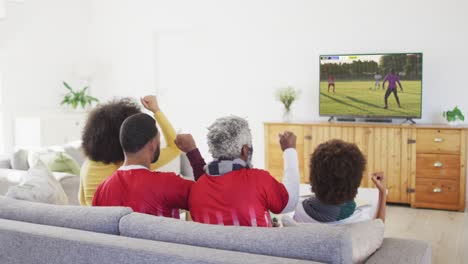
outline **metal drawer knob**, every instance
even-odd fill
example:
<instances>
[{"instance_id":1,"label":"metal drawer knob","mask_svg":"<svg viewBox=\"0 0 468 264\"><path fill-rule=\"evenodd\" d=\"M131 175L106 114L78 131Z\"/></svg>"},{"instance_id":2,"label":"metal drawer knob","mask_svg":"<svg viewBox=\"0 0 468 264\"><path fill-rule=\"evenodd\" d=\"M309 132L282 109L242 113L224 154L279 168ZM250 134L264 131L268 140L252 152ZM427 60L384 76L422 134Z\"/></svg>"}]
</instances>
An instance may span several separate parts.
<instances>
[{"instance_id":1,"label":"metal drawer knob","mask_svg":"<svg viewBox=\"0 0 468 264\"><path fill-rule=\"evenodd\" d=\"M434 142L440 143L444 141L444 139L442 138L434 138Z\"/></svg>"},{"instance_id":2,"label":"metal drawer knob","mask_svg":"<svg viewBox=\"0 0 468 264\"><path fill-rule=\"evenodd\" d=\"M442 189L438 187L437 187L433 189L433 192L436 193L441 193L442 191Z\"/></svg>"},{"instance_id":3,"label":"metal drawer knob","mask_svg":"<svg viewBox=\"0 0 468 264\"><path fill-rule=\"evenodd\" d=\"M432 165L435 167L439 167L437 168L443 167L443 163L439 161L436 162Z\"/></svg>"}]
</instances>

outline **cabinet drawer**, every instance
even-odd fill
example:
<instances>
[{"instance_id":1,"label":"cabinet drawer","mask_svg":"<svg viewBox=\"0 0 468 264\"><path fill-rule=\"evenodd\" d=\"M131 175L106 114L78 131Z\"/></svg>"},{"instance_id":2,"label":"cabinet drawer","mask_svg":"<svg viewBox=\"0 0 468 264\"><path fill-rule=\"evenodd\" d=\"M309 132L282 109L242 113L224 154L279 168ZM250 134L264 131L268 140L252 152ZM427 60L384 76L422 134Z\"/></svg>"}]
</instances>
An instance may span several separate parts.
<instances>
[{"instance_id":1,"label":"cabinet drawer","mask_svg":"<svg viewBox=\"0 0 468 264\"><path fill-rule=\"evenodd\" d=\"M460 155L440 154L417 154L416 173L416 178L424 178L445 179L449 179L458 180L460 176Z\"/></svg>"},{"instance_id":2,"label":"cabinet drawer","mask_svg":"<svg viewBox=\"0 0 468 264\"><path fill-rule=\"evenodd\" d=\"M417 129L417 142L416 147L417 153L437 153L456 154L460 154L460 140L461 134L459 130L428 129Z\"/></svg>"},{"instance_id":3,"label":"cabinet drawer","mask_svg":"<svg viewBox=\"0 0 468 264\"><path fill-rule=\"evenodd\" d=\"M424 179L416 178L416 193L415 191L416 198L416 203L422 203L426 204L429 203L437 205L438 204L454 205L458 204L459 200L459 190L460 190L458 181L450 180L444 180Z\"/></svg>"}]
</instances>

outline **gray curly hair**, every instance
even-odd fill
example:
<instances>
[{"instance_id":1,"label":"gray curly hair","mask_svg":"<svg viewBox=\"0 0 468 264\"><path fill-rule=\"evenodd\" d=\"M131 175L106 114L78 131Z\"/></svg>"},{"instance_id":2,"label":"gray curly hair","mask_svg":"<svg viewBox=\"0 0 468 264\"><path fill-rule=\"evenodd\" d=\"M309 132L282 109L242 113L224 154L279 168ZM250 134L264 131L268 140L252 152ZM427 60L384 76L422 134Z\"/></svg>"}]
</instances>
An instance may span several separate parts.
<instances>
[{"instance_id":1,"label":"gray curly hair","mask_svg":"<svg viewBox=\"0 0 468 264\"><path fill-rule=\"evenodd\" d=\"M228 159L232 160L240 157L243 145L252 146L252 139L247 120L236 116L228 116L226 117L218 118L212 125L208 127L208 131L207 140L209 148L209 151L215 159Z\"/></svg>"}]
</instances>

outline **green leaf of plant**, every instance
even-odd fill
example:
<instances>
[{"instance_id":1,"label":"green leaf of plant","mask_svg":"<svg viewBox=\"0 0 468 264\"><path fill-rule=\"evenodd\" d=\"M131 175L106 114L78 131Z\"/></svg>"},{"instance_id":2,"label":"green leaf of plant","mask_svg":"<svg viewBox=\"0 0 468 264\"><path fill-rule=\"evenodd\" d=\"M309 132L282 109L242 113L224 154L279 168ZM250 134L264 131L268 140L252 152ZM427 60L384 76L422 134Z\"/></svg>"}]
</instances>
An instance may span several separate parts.
<instances>
[{"instance_id":1,"label":"green leaf of plant","mask_svg":"<svg viewBox=\"0 0 468 264\"><path fill-rule=\"evenodd\" d=\"M63 81L63 83L66 89L71 90L69 91L73 92L73 89L69 86L67 82Z\"/></svg>"},{"instance_id":2,"label":"green leaf of plant","mask_svg":"<svg viewBox=\"0 0 468 264\"><path fill-rule=\"evenodd\" d=\"M93 101L98 103L99 101L97 98L90 96L87 97L89 98L91 102Z\"/></svg>"}]
</instances>

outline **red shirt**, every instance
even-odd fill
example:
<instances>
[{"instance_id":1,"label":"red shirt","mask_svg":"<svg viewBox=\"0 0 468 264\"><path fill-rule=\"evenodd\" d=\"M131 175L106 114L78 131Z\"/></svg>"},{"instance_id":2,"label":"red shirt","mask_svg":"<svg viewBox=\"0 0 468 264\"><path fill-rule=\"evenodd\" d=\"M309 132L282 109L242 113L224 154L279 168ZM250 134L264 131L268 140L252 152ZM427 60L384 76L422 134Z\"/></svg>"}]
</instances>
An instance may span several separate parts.
<instances>
[{"instance_id":1,"label":"red shirt","mask_svg":"<svg viewBox=\"0 0 468 264\"><path fill-rule=\"evenodd\" d=\"M188 209L188 199L193 181L183 179L174 173L158 172L154 172L147 169L140 168L129 170L117 170L98 187L94 195L92 203L93 206L123 206L130 207L136 212L168 217L179 218L179 209Z\"/></svg>"},{"instance_id":2,"label":"red shirt","mask_svg":"<svg viewBox=\"0 0 468 264\"><path fill-rule=\"evenodd\" d=\"M229 225L252 226L272 226L269 210L275 213L280 213L287 205L289 196L285 187L266 171L257 169L241 169L219 176L215 176L203 175L192 187L189 202L189 206L192 219L197 222L212 224Z\"/></svg>"}]
</instances>

